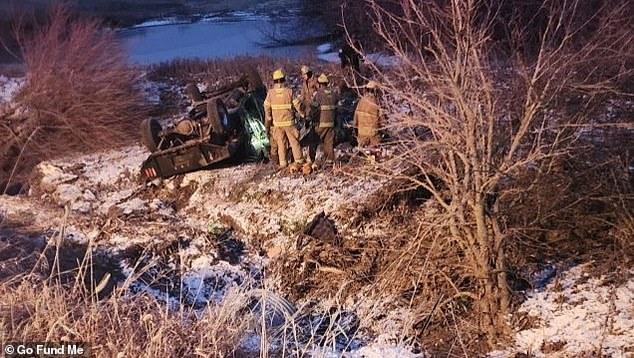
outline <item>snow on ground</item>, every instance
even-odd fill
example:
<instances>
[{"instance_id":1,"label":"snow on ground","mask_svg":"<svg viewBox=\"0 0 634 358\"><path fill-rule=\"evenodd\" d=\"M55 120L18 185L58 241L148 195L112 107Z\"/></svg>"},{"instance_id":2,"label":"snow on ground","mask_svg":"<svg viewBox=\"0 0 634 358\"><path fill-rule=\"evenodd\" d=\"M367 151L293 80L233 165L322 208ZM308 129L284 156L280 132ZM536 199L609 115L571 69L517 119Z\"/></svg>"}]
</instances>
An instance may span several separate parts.
<instances>
[{"instance_id":1,"label":"snow on ground","mask_svg":"<svg viewBox=\"0 0 634 358\"><path fill-rule=\"evenodd\" d=\"M334 44L330 43L325 43L318 46L317 47L317 51L320 53L325 53L332 52L334 48Z\"/></svg>"},{"instance_id":2,"label":"snow on ground","mask_svg":"<svg viewBox=\"0 0 634 358\"><path fill-rule=\"evenodd\" d=\"M270 18L270 16L254 12L244 11L231 11L229 12L225 12L218 14L213 14L203 15L195 18L187 19L176 17L168 17L152 19L148 20L136 25L132 26L133 29L161 26L188 24L198 21L203 22L226 22L249 21L253 21L266 20Z\"/></svg>"},{"instance_id":3,"label":"snow on ground","mask_svg":"<svg viewBox=\"0 0 634 358\"><path fill-rule=\"evenodd\" d=\"M530 320L536 322L534 327L519 330L515 335L515 344L507 350L494 352L488 356L492 358L513 357L518 353L532 354L536 357L587 357L592 356L615 357L634 357L634 277L630 277L626 282L617 284L606 282L606 277L592 277L590 273L590 264L584 264L572 268L546 286L544 290L533 291L519 309L517 313L527 315Z\"/></svg>"},{"instance_id":4,"label":"snow on ground","mask_svg":"<svg viewBox=\"0 0 634 358\"><path fill-rule=\"evenodd\" d=\"M0 75L0 103L5 102L10 102L17 93L21 87L24 83L24 78L9 78L3 75Z\"/></svg>"},{"instance_id":5,"label":"snow on ground","mask_svg":"<svg viewBox=\"0 0 634 358\"><path fill-rule=\"evenodd\" d=\"M187 23L190 21L180 20L175 17L164 17L166 18L155 19L149 20L136 25L132 26L132 28L141 28L171 25Z\"/></svg>"},{"instance_id":6,"label":"snow on ground","mask_svg":"<svg viewBox=\"0 0 634 358\"><path fill-rule=\"evenodd\" d=\"M369 66L371 64L381 67L393 67L399 64L399 59L395 56L383 53L372 53L370 54L366 54L363 58L363 62L365 66ZM327 51L321 51L320 48L325 45L320 45L318 48L317 58L321 60L326 62L335 63L340 61L339 54L338 52L326 50Z\"/></svg>"},{"instance_id":7,"label":"snow on ground","mask_svg":"<svg viewBox=\"0 0 634 358\"><path fill-rule=\"evenodd\" d=\"M161 100L160 95L162 92L166 92L170 90L169 85L165 83L161 82L150 81L145 78L141 83L141 88L143 92L145 97L150 104L156 105L160 104Z\"/></svg>"},{"instance_id":8,"label":"snow on ground","mask_svg":"<svg viewBox=\"0 0 634 358\"><path fill-rule=\"evenodd\" d=\"M420 354L412 353L409 347L400 346L396 345L376 344L372 344L361 348L348 354L344 355L344 357L357 358L420 358L424 356Z\"/></svg>"},{"instance_id":9,"label":"snow on ground","mask_svg":"<svg viewBox=\"0 0 634 358\"><path fill-rule=\"evenodd\" d=\"M206 230L210 225L227 224L248 238L273 239L288 239L301 230L316 215L323 211L332 217L340 229L345 229L350 220L349 213L362 208L364 201L383 185L384 181L370 177L349 175L327 171L320 171L307 177L277 173L271 165L255 164L246 164L211 170L202 170L165 180L151 196L145 195L150 189L139 178L139 167L149 154L143 147L134 146L123 149L66 158L42 163L35 168L35 176L39 181L32 187L30 195L38 199L57 204L60 208L68 204L73 212L107 217L114 209L125 215L147 215L151 213L182 218L183 223L199 230ZM181 194L185 195L179 212L165 204ZM184 194L189 190L191 197Z\"/></svg>"},{"instance_id":10,"label":"snow on ground","mask_svg":"<svg viewBox=\"0 0 634 358\"><path fill-rule=\"evenodd\" d=\"M220 302L229 288L243 283L258 275L261 269L261 260L242 249L236 239L227 238L237 249L215 241L215 236L209 236L205 230L188 226L175 210L169 199L147 195L146 191L151 189L138 179L140 166L149 153L141 147L131 147L86 155L80 155L44 162L35 168L29 196L0 196L0 214L11 221L36 232L65 232L67 238L80 244L93 240L96 245L117 257L123 257L121 263L131 276L138 259L151 278L136 279L131 286L134 292L145 292L167 302L173 299L194 306L202 306L209 302ZM167 290L153 281L176 280L178 290ZM126 254L127 249L138 247L148 252L141 254ZM171 258L167 261L160 258L166 255ZM175 261L181 262L178 266L171 267ZM172 247L176 249L166 249L162 247Z\"/></svg>"},{"instance_id":11,"label":"snow on ground","mask_svg":"<svg viewBox=\"0 0 634 358\"><path fill-rule=\"evenodd\" d=\"M146 204L134 198L134 194L143 187L135 181L140 164L148 155L143 148L136 146L123 149L60 159L41 163L34 170L35 176L40 178L36 186L31 189L31 195L48 198L61 206L70 205L72 210L86 214L97 212L105 214L114 206L121 205L121 209L128 214L144 208Z\"/></svg>"},{"instance_id":12,"label":"snow on ground","mask_svg":"<svg viewBox=\"0 0 634 358\"><path fill-rule=\"evenodd\" d=\"M381 180L361 175L354 176L332 171L320 171L307 177L277 173L270 165L248 164L194 172L167 180L155 188L138 181L139 167L148 154L142 147L134 146L118 150L72 157L41 163L36 169L29 196L0 196L0 214L10 222L19 221L38 228L43 232L55 232L65 225L66 238L79 243L94 242L98 247L120 253L135 245L148 246L178 242L171 262L153 258L147 262L150 278L134 280L130 287L135 293L143 292L175 307L183 303L202 308L209 302L220 303L230 289L246 284L257 288L266 259L246 249L233 260L222 255L217 242L208 233L231 225L246 245L254 238L284 246L321 210L330 215L340 230L345 231L352 212L359 211L366 201L385 184ZM591 277L588 265L575 266L556 278L553 265L535 274L536 289L520 307L518 314L527 316L532 326L518 328L514 343L509 349L490 353L490 357L513 357L518 353L532 354L537 357L568 357L589 356L634 357L634 278L619 284L611 283L604 277ZM370 357L420 357L398 342L398 333L408 324L395 320L383 320L381 331L389 337L346 352L321 349L315 351L315 356ZM153 282L176 269L178 275L169 279L176 282L176 292L167 290ZM363 317L372 317L373 306L365 307L358 306L353 310ZM136 275L131 263L125 263L123 268L128 278ZM392 316L407 317L406 313L391 309ZM388 230L377 226L369 226L368 230ZM174 205L174 197L180 197L181 203ZM69 205L70 211L65 214L64 205ZM247 345L256 345L256 340L251 340Z\"/></svg>"},{"instance_id":13,"label":"snow on ground","mask_svg":"<svg viewBox=\"0 0 634 358\"><path fill-rule=\"evenodd\" d=\"M212 16L207 19L214 19L211 21L249 21L268 20L270 17L267 15L260 13L253 12L249 11L233 11L219 16Z\"/></svg>"},{"instance_id":14,"label":"snow on ground","mask_svg":"<svg viewBox=\"0 0 634 358\"><path fill-rule=\"evenodd\" d=\"M310 176L280 176L259 165L247 165L215 171L202 171L186 175L181 186L194 183L197 188L184 211L197 214L188 216L188 221L194 226L205 226L212 222L226 222L229 217L233 227L249 237L256 237L286 241L305 227L313 217L323 211L334 219L337 226L341 229L345 229L350 219L345 210L353 210L359 206L383 184L379 179L336 175L329 171L318 172Z\"/></svg>"},{"instance_id":15,"label":"snow on ground","mask_svg":"<svg viewBox=\"0 0 634 358\"><path fill-rule=\"evenodd\" d=\"M425 357L423 354L413 353L411 348L404 345L394 345L383 343L375 343L377 342L347 352L343 352L326 348L317 348L311 351L310 352L310 356L316 358L421 358Z\"/></svg>"},{"instance_id":16,"label":"snow on ground","mask_svg":"<svg viewBox=\"0 0 634 358\"><path fill-rule=\"evenodd\" d=\"M139 168L149 153L139 145L121 149L63 158L41 163L34 170L28 197L0 197L0 210L15 218L24 217L25 224L37 226L38 231L57 230L63 225L71 225L86 236L93 234L96 219L116 227L98 235L97 245L113 250L124 250L135 245L153 245L163 242L178 241L182 235L193 237L217 227L232 227L246 243L254 239L282 248L318 214L323 211L332 216L340 229L345 229L350 219L349 213L359 208L368 197L383 185L380 180L362 176L334 175L332 171L322 171L307 177L277 173L272 165L246 164L189 173L149 186L139 179ZM198 255L197 266L188 266L189 272L182 277L196 292L203 282L217 282L217 269L243 282L247 276L238 277L232 272L234 268L216 267L218 260L215 253L204 252L203 245L199 245L200 251L213 256ZM214 292L202 292L205 299L214 298ZM64 206L69 208L68 223L64 221ZM209 266L199 265L206 260L211 260ZM237 268L241 272L249 271L248 267Z\"/></svg>"},{"instance_id":17,"label":"snow on ground","mask_svg":"<svg viewBox=\"0 0 634 358\"><path fill-rule=\"evenodd\" d=\"M399 61L396 56L390 55L383 53L372 53L365 56L364 55L364 59L367 64L371 63L377 66L382 67L392 67L398 65Z\"/></svg>"},{"instance_id":18,"label":"snow on ground","mask_svg":"<svg viewBox=\"0 0 634 358\"><path fill-rule=\"evenodd\" d=\"M136 182L136 176L139 172L141 163L146 159L149 154L142 146L132 146L121 149L76 156L69 158L62 158L48 162L51 165L56 166L67 172L75 172L78 177L76 185L87 188L104 188L111 187L119 182L123 182L127 183Z\"/></svg>"},{"instance_id":19,"label":"snow on ground","mask_svg":"<svg viewBox=\"0 0 634 358\"><path fill-rule=\"evenodd\" d=\"M340 60L338 52L326 52L324 53L320 53L317 55L318 59L328 62L333 63L339 62Z\"/></svg>"},{"instance_id":20,"label":"snow on ground","mask_svg":"<svg viewBox=\"0 0 634 358\"><path fill-rule=\"evenodd\" d=\"M149 153L139 145L122 149L62 158L41 163L34 169L28 196L0 196L0 214L35 232L63 232L74 242L93 245L119 259L127 287L133 292L149 295L175 309L184 304L199 309L210 303L220 303L233 288L246 289L275 286L265 280L262 273L268 261L252 243L263 243L267 251L271 244L279 249L293 245L296 236L314 216L323 211L334 220L339 230L344 232L352 219L353 212L363 211L363 206L386 182L359 173L359 168L317 171L309 176L277 172L272 165L252 163L194 172L157 182L144 183L138 170ZM373 356L404 356L391 341L363 348L349 357ZM234 229L228 236L218 235L230 227Z\"/></svg>"},{"instance_id":21,"label":"snow on ground","mask_svg":"<svg viewBox=\"0 0 634 358\"><path fill-rule=\"evenodd\" d=\"M422 353L415 353L416 349L402 340L394 340L380 335L373 339L368 339L357 337L354 332L347 332L345 328L337 324L324 335L350 334L354 336L345 336L346 343L341 344L331 337L325 339L321 346L314 343L324 337L315 332L310 332L309 337L304 337L297 327L288 327L292 332L287 338L288 356L306 356L316 358L423 358L427 356ZM263 344L261 335L256 332L251 332L243 337L239 344L242 351L253 353L259 353ZM278 339L271 339L265 344L272 348L276 348L284 344L282 337ZM302 340L307 338L307 342L297 342ZM320 330L316 326L314 330ZM331 344L337 346L332 348Z\"/></svg>"}]
</instances>

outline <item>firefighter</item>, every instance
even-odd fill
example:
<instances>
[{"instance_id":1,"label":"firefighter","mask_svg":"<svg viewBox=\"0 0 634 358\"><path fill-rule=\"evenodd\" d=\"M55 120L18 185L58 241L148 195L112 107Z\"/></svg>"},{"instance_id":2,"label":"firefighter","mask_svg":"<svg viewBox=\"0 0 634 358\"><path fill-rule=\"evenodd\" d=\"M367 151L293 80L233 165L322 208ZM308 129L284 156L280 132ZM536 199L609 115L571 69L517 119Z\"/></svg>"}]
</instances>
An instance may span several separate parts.
<instances>
[{"instance_id":1,"label":"firefighter","mask_svg":"<svg viewBox=\"0 0 634 358\"><path fill-rule=\"evenodd\" d=\"M350 43L347 42L339 51L339 56L342 70L348 67L357 73L360 72L360 63L362 59L360 53L356 50L361 48L360 42L353 37Z\"/></svg>"},{"instance_id":2,"label":"firefighter","mask_svg":"<svg viewBox=\"0 0 634 358\"><path fill-rule=\"evenodd\" d=\"M301 99L302 103L302 114L309 111L311 105L315 94L318 88L318 84L316 82L311 68L306 65L302 65L300 70L302 77L302 88L300 94Z\"/></svg>"},{"instance_id":3,"label":"firefighter","mask_svg":"<svg viewBox=\"0 0 634 358\"><path fill-rule=\"evenodd\" d=\"M363 60L362 56L360 52L361 48L360 43L353 35L348 43L347 41L339 51L339 56L341 63L342 74L344 81L350 83L355 87L362 81L361 72L361 67L360 65Z\"/></svg>"},{"instance_id":4,"label":"firefighter","mask_svg":"<svg viewBox=\"0 0 634 358\"><path fill-rule=\"evenodd\" d=\"M325 74L321 74L317 80L319 88L315 95L314 100L312 104L311 115L315 117L314 126L318 139L312 143L309 148L309 157L314 162L318 145L321 143L327 164L333 164L335 159L334 146L335 134L336 112L338 100L338 96L333 89L329 87L329 79Z\"/></svg>"},{"instance_id":5,"label":"firefighter","mask_svg":"<svg viewBox=\"0 0 634 358\"><path fill-rule=\"evenodd\" d=\"M357 141L359 147L374 146L380 144L380 139L379 134L381 111L377 101L378 83L370 80L366 86L366 92L357 105L354 115L354 127L357 128Z\"/></svg>"},{"instance_id":6,"label":"firefighter","mask_svg":"<svg viewBox=\"0 0 634 358\"><path fill-rule=\"evenodd\" d=\"M319 140L314 130L311 125L312 118L309 116L313 99L318 87L314 74L311 68L306 65L302 65L300 69L301 77L302 79L300 96L301 106L299 111L299 115L303 120L302 124L303 126L302 130L307 131L304 133L300 132L300 145L302 149L302 152L307 160L306 166L310 166L312 169L312 163L310 155L310 149L314 142ZM304 153L304 149L307 149L308 153Z\"/></svg>"},{"instance_id":7,"label":"firefighter","mask_svg":"<svg viewBox=\"0 0 634 358\"><path fill-rule=\"evenodd\" d=\"M286 77L283 70L279 69L273 72L274 87L268 91L267 96L264 102L265 116L265 127L270 128L273 139L272 149L276 148L280 168L285 168L288 164L286 156L286 150L290 144L294 161L293 166L296 167L303 163L301 149L299 143L299 132L294 123L294 119L295 111L299 111L299 100L294 99L293 91L286 86Z\"/></svg>"}]
</instances>

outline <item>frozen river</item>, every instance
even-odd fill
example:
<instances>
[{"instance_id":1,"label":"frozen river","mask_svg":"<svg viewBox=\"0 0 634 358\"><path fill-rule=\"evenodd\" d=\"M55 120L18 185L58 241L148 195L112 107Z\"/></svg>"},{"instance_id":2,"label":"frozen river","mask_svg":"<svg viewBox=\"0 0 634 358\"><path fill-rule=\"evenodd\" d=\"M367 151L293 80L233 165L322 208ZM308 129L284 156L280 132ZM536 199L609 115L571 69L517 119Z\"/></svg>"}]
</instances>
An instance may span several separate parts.
<instances>
[{"instance_id":1,"label":"frozen river","mask_svg":"<svg viewBox=\"0 0 634 358\"><path fill-rule=\"evenodd\" d=\"M196 22L186 23L180 23L172 19L167 19L147 22L136 27L120 31L120 37L129 49L132 62L142 64L154 63L171 60L177 58L222 58L243 55L264 55L284 57L294 57L317 54L316 46L295 46L275 47L265 46L271 39L271 34L294 27L293 21L299 25L299 19L293 18L273 21L265 16L256 16L251 14L236 12L229 17L215 18L204 18Z\"/></svg>"}]
</instances>

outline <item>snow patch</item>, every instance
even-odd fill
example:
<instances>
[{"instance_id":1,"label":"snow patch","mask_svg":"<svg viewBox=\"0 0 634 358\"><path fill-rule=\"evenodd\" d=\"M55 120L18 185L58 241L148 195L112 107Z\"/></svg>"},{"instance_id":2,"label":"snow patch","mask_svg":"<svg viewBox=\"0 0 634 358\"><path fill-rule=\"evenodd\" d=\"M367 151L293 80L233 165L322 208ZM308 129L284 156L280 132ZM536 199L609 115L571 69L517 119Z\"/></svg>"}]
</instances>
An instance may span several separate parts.
<instances>
[{"instance_id":1,"label":"snow patch","mask_svg":"<svg viewBox=\"0 0 634 358\"><path fill-rule=\"evenodd\" d=\"M352 351L350 357L367 358L419 358L424 356L417 353L413 353L408 347L388 345L382 344L374 344L367 346L363 347L356 351Z\"/></svg>"},{"instance_id":2,"label":"snow patch","mask_svg":"<svg viewBox=\"0 0 634 358\"><path fill-rule=\"evenodd\" d=\"M122 211L124 215L129 215L133 213L142 213L147 212L148 208L147 202L139 198L134 198L130 200L117 205Z\"/></svg>"},{"instance_id":3,"label":"snow patch","mask_svg":"<svg viewBox=\"0 0 634 358\"><path fill-rule=\"evenodd\" d=\"M99 208L99 213L106 215L111 208L120 204L124 203L125 199L129 198L134 192L134 189L126 189L105 194L101 204Z\"/></svg>"},{"instance_id":4,"label":"snow patch","mask_svg":"<svg viewBox=\"0 0 634 358\"><path fill-rule=\"evenodd\" d=\"M77 175L70 174L65 172L59 167L52 164L48 162L45 162L38 165L35 170L42 176L40 183L40 187L43 191L48 192L55 192L59 185L78 179Z\"/></svg>"},{"instance_id":5,"label":"snow patch","mask_svg":"<svg viewBox=\"0 0 634 358\"><path fill-rule=\"evenodd\" d=\"M310 357L327 358L421 358L426 357L419 353L414 353L411 348L404 345L393 345L376 342L348 352L343 352L326 348L316 348L310 352Z\"/></svg>"},{"instance_id":6,"label":"snow patch","mask_svg":"<svg viewBox=\"0 0 634 358\"><path fill-rule=\"evenodd\" d=\"M326 52L324 53L320 53L317 55L318 59L331 63L335 63L340 61L339 54L336 52Z\"/></svg>"},{"instance_id":7,"label":"snow patch","mask_svg":"<svg viewBox=\"0 0 634 358\"><path fill-rule=\"evenodd\" d=\"M343 174L338 176L328 172L318 172L308 177L298 176L284 176L270 175L253 182L253 177L264 168L257 165L244 165L230 168L186 174L183 183L197 183L197 189L190 198L186 212L198 214L187 217L192 226L207 227L210 221L223 222L223 218L231 218L234 228L249 237L258 237L273 238L284 241L302 229L316 215L322 211L332 216L339 228L345 229L350 222L348 214L337 215L343 210L353 210L364 204L366 198L374 193L383 184L380 179L347 176ZM206 218L203 223L198 218Z\"/></svg>"},{"instance_id":8,"label":"snow patch","mask_svg":"<svg viewBox=\"0 0 634 358\"><path fill-rule=\"evenodd\" d=\"M364 58L366 63L371 63L377 66L382 67L394 67L400 63L399 59L395 56L382 53L373 53L367 54Z\"/></svg>"},{"instance_id":9,"label":"snow patch","mask_svg":"<svg viewBox=\"0 0 634 358\"><path fill-rule=\"evenodd\" d=\"M161 26L190 23L188 22L190 21L180 20L175 17L164 17L166 18L155 19L149 20L136 25L132 26L132 28L143 28Z\"/></svg>"},{"instance_id":10,"label":"snow patch","mask_svg":"<svg viewBox=\"0 0 634 358\"><path fill-rule=\"evenodd\" d=\"M140 146L132 146L117 150L113 150L85 155L77 155L72 157L68 157L43 163L44 167L39 170L43 175L42 182L47 182L56 183L67 178L72 175L78 178L76 184L87 188L94 187L112 186L120 182L132 182L139 172L141 164L148 156L148 152Z\"/></svg>"},{"instance_id":11,"label":"snow patch","mask_svg":"<svg viewBox=\"0 0 634 358\"><path fill-rule=\"evenodd\" d=\"M238 266L231 265L226 262L222 261L214 263L214 258L207 256L202 256L193 260L191 264L191 270L185 273L182 278L182 283L186 290L191 302L195 305L205 304L209 302L220 303L223 299L230 288L240 286L246 279L246 272Z\"/></svg>"},{"instance_id":12,"label":"snow patch","mask_svg":"<svg viewBox=\"0 0 634 358\"><path fill-rule=\"evenodd\" d=\"M89 190L84 190L72 184L62 184L57 187L57 189L53 195L57 200L57 202L63 205L70 205L71 210L74 210L83 213L89 213L92 209L92 202L96 201L95 195Z\"/></svg>"},{"instance_id":13,"label":"snow patch","mask_svg":"<svg viewBox=\"0 0 634 358\"><path fill-rule=\"evenodd\" d=\"M397 66L401 61L395 56L383 53L371 53L363 56L364 61L365 65L373 64L380 67L392 67ZM321 60L331 63L335 63L340 61L339 54L338 52L334 52L330 49L323 51L320 48L325 45L320 45L318 48L318 53L317 57Z\"/></svg>"},{"instance_id":14,"label":"snow patch","mask_svg":"<svg viewBox=\"0 0 634 358\"><path fill-rule=\"evenodd\" d=\"M141 82L141 88L147 100L151 104L156 105L160 104L161 100L160 96L161 90L167 87L165 84L146 80Z\"/></svg>"},{"instance_id":15,"label":"snow patch","mask_svg":"<svg viewBox=\"0 0 634 358\"><path fill-rule=\"evenodd\" d=\"M549 357L556 351L559 357L574 357L598 354L608 357L631 357L634 350L634 276L623 284L617 285L605 281L605 277L593 278L588 274L589 264L572 267L560 279L548 284L545 289L532 292L517 312L537 320L537 327L518 331L515 336L515 345L508 350L489 353L489 357L514 357L516 353L531 354L536 357Z\"/></svg>"},{"instance_id":16,"label":"snow patch","mask_svg":"<svg viewBox=\"0 0 634 358\"><path fill-rule=\"evenodd\" d=\"M11 102L14 97L24 84L25 80L24 78L10 78L0 74L0 103L5 102Z\"/></svg>"},{"instance_id":17,"label":"snow patch","mask_svg":"<svg viewBox=\"0 0 634 358\"><path fill-rule=\"evenodd\" d=\"M235 11L228 13L228 16L221 17L221 19L223 18L228 19L226 18L233 19L239 21L250 21L265 20L269 19L269 17L265 15L256 13L254 12L242 11Z\"/></svg>"},{"instance_id":18,"label":"snow patch","mask_svg":"<svg viewBox=\"0 0 634 358\"><path fill-rule=\"evenodd\" d=\"M197 22L214 22L218 23L223 22L261 21L264 20L268 20L270 17L264 14L259 14L254 12L240 11L231 11L226 13L216 14L209 14L201 16L198 18L185 19L176 17L168 17L151 19L130 27L133 29L138 29L151 27L190 24Z\"/></svg>"},{"instance_id":19,"label":"snow patch","mask_svg":"<svg viewBox=\"0 0 634 358\"><path fill-rule=\"evenodd\" d=\"M325 53L332 52L334 45L331 43L325 43L318 46L317 47L317 51L321 54Z\"/></svg>"}]
</instances>

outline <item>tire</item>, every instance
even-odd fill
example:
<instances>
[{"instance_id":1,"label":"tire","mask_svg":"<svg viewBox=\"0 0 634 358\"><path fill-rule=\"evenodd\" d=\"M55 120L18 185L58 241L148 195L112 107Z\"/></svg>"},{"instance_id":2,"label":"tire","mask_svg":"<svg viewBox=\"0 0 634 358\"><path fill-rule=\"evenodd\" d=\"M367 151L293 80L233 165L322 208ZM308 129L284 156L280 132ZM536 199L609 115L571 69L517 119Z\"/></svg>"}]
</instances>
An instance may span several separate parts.
<instances>
[{"instance_id":1,"label":"tire","mask_svg":"<svg viewBox=\"0 0 634 358\"><path fill-rule=\"evenodd\" d=\"M223 142L229 125L229 115L225 105L224 104L221 99L217 98L211 100L207 102L207 119L212 129L212 138L214 143Z\"/></svg>"},{"instance_id":2,"label":"tire","mask_svg":"<svg viewBox=\"0 0 634 358\"><path fill-rule=\"evenodd\" d=\"M185 93L189 99L193 102L200 102L204 100L204 99L201 93L196 84L192 83L190 83L186 85L185 89Z\"/></svg>"},{"instance_id":3,"label":"tire","mask_svg":"<svg viewBox=\"0 0 634 358\"><path fill-rule=\"evenodd\" d=\"M158 150L158 146L160 142L160 137L159 135L162 129L160 124L156 119L146 118L141 124L141 134L143 143L149 151L154 152Z\"/></svg>"}]
</instances>

